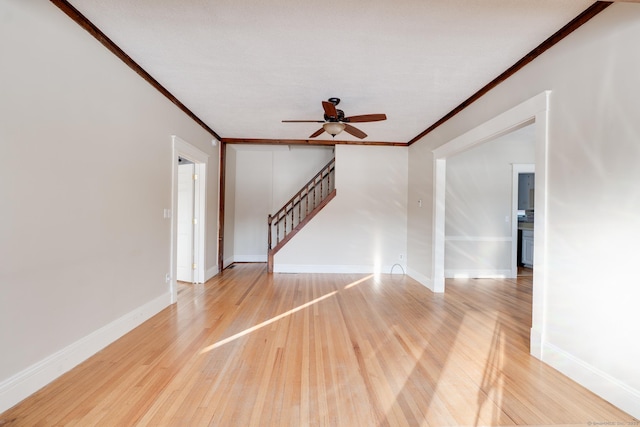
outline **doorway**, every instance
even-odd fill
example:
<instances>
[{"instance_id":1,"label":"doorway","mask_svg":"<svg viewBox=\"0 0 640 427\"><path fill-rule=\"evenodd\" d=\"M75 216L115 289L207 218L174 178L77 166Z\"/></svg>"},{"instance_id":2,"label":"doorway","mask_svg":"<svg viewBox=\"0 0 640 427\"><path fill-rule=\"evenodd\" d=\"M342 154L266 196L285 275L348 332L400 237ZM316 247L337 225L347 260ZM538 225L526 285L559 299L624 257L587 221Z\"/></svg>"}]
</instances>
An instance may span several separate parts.
<instances>
[{"instance_id":1,"label":"doorway","mask_svg":"<svg viewBox=\"0 0 640 427\"><path fill-rule=\"evenodd\" d=\"M503 135L532 123L536 124L535 138L536 190L535 196L536 202L534 261L535 274L533 278L532 307L532 326L530 334L530 353L538 359L542 359L542 344L544 340L544 321L547 279L546 268L546 174L548 135L548 114L550 91L545 91L485 122L433 150L433 178L432 263L430 289L435 292L445 292L444 254L445 250L445 214L446 168L447 158L472 147Z\"/></svg>"},{"instance_id":2,"label":"doorway","mask_svg":"<svg viewBox=\"0 0 640 427\"><path fill-rule=\"evenodd\" d=\"M512 244L511 257L512 273L511 277L528 276L533 274L534 243L535 195L535 164L513 164L512 186L513 190L512 195Z\"/></svg>"},{"instance_id":3,"label":"doorway","mask_svg":"<svg viewBox=\"0 0 640 427\"><path fill-rule=\"evenodd\" d=\"M197 176L195 172L195 165L192 161L178 156L178 201L176 214L177 216L177 261L176 280L186 282L195 282L194 266L197 266L194 257L197 251L194 247L197 226L195 214L195 179Z\"/></svg>"},{"instance_id":4,"label":"doorway","mask_svg":"<svg viewBox=\"0 0 640 427\"><path fill-rule=\"evenodd\" d=\"M172 303L177 301L177 280L182 280L193 283L201 283L205 281L206 192L206 179L208 159L208 155L197 148L176 136L172 136L173 149L172 156L172 207L170 283L172 299Z\"/></svg>"},{"instance_id":5,"label":"doorway","mask_svg":"<svg viewBox=\"0 0 640 427\"><path fill-rule=\"evenodd\" d=\"M445 209L445 278L516 278L516 273L512 249L514 243L518 248L517 241L518 233L514 234L513 225L517 233L520 227L517 214L513 212L512 201L515 189L512 182L514 163L533 163L535 159L535 125L529 125L470 148L447 158Z\"/></svg>"}]
</instances>

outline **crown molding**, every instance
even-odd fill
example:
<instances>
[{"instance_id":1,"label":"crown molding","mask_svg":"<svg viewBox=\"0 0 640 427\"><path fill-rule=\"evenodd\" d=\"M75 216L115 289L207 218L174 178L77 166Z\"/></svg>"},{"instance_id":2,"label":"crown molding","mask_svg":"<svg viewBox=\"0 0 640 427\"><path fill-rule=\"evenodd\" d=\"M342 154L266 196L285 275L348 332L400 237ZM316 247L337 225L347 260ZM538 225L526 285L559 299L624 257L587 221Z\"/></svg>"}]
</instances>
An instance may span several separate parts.
<instances>
[{"instance_id":1,"label":"crown molding","mask_svg":"<svg viewBox=\"0 0 640 427\"><path fill-rule=\"evenodd\" d=\"M269 139L247 138L222 138L221 142L228 144L259 144L282 145L299 145L322 146L349 145L388 146L409 146L406 142L371 141L334 140L322 140L300 139Z\"/></svg>"},{"instance_id":2,"label":"crown molding","mask_svg":"<svg viewBox=\"0 0 640 427\"><path fill-rule=\"evenodd\" d=\"M86 17L66 0L50 0L52 3L90 34L105 47L120 59L128 66L180 109L215 138L220 141L220 136L189 109L137 63Z\"/></svg>"},{"instance_id":3,"label":"crown molding","mask_svg":"<svg viewBox=\"0 0 640 427\"><path fill-rule=\"evenodd\" d=\"M446 122L508 78L513 75L536 58L559 42L591 19L613 3L605 1L596 1L596 2L567 24L531 51L509 68L493 80L483 87L425 130L409 141L408 145L413 144ZM640 0L633 0L633 2L640 2Z\"/></svg>"}]
</instances>

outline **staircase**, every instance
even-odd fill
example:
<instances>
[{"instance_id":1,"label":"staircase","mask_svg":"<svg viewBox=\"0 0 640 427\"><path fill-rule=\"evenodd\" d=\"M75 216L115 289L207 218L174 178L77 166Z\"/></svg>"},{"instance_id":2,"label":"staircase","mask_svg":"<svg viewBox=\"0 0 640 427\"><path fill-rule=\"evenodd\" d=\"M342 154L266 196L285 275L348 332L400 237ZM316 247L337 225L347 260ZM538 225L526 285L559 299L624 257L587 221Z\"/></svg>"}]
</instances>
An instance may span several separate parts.
<instances>
[{"instance_id":1,"label":"staircase","mask_svg":"<svg viewBox=\"0 0 640 427\"><path fill-rule=\"evenodd\" d=\"M268 215L268 271L273 273L273 265L274 255L324 207L336 195L335 182L335 157L329 162L279 210L273 215Z\"/></svg>"}]
</instances>

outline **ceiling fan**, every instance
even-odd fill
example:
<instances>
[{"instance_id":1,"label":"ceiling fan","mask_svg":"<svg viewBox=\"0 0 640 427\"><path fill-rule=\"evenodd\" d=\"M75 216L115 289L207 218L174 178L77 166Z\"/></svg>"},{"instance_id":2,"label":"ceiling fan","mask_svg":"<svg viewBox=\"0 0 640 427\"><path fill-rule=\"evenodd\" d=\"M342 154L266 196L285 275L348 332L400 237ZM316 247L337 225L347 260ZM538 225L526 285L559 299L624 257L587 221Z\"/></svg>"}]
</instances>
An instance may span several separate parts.
<instances>
[{"instance_id":1,"label":"ceiling fan","mask_svg":"<svg viewBox=\"0 0 640 427\"><path fill-rule=\"evenodd\" d=\"M348 123L358 123L380 121L387 119L386 114L371 114L346 117L343 111L335 107L341 102L339 98L332 97L326 101L322 101L322 105L324 110L324 120L283 120L284 123L323 123L322 127L312 134L309 138L314 138L320 135L325 131L334 137L344 130L348 133L360 139L367 137L367 134Z\"/></svg>"}]
</instances>

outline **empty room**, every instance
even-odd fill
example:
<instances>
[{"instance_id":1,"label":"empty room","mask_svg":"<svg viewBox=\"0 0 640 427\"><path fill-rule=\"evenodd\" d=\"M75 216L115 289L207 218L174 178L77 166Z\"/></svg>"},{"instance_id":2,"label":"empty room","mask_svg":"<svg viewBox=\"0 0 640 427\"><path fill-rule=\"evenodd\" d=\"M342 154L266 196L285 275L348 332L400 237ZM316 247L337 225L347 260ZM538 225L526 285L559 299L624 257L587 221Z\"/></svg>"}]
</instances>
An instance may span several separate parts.
<instances>
[{"instance_id":1,"label":"empty room","mask_svg":"<svg viewBox=\"0 0 640 427\"><path fill-rule=\"evenodd\" d=\"M640 3L633 1L542 0L355 2L162 1L0 0L0 144L0 197L0 425L279 425L391 426L410 425L640 425L640 319L635 244L640 233L640 96Z\"/></svg>"}]
</instances>

